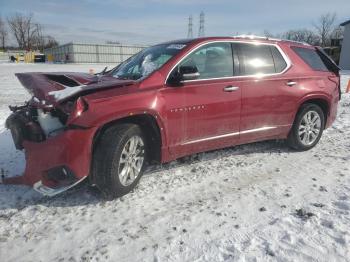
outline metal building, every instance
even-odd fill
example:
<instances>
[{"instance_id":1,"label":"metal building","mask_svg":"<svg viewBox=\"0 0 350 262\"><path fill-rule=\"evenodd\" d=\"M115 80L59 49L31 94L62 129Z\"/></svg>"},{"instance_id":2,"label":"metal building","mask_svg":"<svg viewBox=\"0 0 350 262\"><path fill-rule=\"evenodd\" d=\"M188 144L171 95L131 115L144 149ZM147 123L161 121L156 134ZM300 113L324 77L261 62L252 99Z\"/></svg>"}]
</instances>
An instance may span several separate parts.
<instances>
[{"instance_id":1,"label":"metal building","mask_svg":"<svg viewBox=\"0 0 350 262\"><path fill-rule=\"evenodd\" d=\"M43 50L46 57L49 62L77 63L113 63L117 64L120 63L136 53L137 53L146 47L141 45L134 45L112 44L95 44L73 43L74 42Z\"/></svg>"},{"instance_id":2,"label":"metal building","mask_svg":"<svg viewBox=\"0 0 350 262\"><path fill-rule=\"evenodd\" d=\"M342 48L340 56L340 62L339 64L342 69L346 70L350 70L350 20L349 20L339 25L344 27L344 36L342 44Z\"/></svg>"}]
</instances>

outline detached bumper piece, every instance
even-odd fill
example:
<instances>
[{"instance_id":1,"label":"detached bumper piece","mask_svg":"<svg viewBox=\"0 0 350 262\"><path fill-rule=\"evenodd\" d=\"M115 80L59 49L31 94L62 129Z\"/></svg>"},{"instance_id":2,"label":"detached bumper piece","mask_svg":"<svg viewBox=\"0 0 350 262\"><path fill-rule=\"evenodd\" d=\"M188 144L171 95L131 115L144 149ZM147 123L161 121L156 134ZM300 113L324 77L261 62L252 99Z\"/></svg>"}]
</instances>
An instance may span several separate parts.
<instances>
[{"instance_id":1,"label":"detached bumper piece","mask_svg":"<svg viewBox=\"0 0 350 262\"><path fill-rule=\"evenodd\" d=\"M60 166L51 169L45 172L44 177L46 182L44 185L42 179L34 184L33 188L40 193L47 196L53 196L61 193L73 187L87 177L85 176L79 179L76 178L73 173L68 167L64 166Z\"/></svg>"},{"instance_id":2,"label":"detached bumper piece","mask_svg":"<svg viewBox=\"0 0 350 262\"><path fill-rule=\"evenodd\" d=\"M34 190L46 196L47 196L51 197L64 192L73 187L79 183L87 177L84 177L72 184L71 185L58 188L53 188L43 185L41 180L33 185Z\"/></svg>"},{"instance_id":3,"label":"detached bumper piece","mask_svg":"<svg viewBox=\"0 0 350 262\"><path fill-rule=\"evenodd\" d=\"M87 176L84 176L80 178L76 178L68 171L66 167L59 167L49 171L45 177L37 182L33 184L33 189L38 192L46 196L51 197L64 192L82 182ZM15 185L24 184L28 184L28 182L25 175L21 176L18 176L6 178L1 176L0 179L0 184L11 184Z\"/></svg>"},{"instance_id":4,"label":"detached bumper piece","mask_svg":"<svg viewBox=\"0 0 350 262\"><path fill-rule=\"evenodd\" d=\"M43 176L43 180L37 181L39 182L34 183L33 188L38 192L46 196L51 197L64 192L73 187L84 180L86 176L81 177L83 178L76 178L73 173L68 167L64 166L59 166L61 167L56 167L49 170L45 172ZM19 176L15 177L5 178L0 178L0 183L7 184L26 184L25 177L23 176Z\"/></svg>"}]
</instances>

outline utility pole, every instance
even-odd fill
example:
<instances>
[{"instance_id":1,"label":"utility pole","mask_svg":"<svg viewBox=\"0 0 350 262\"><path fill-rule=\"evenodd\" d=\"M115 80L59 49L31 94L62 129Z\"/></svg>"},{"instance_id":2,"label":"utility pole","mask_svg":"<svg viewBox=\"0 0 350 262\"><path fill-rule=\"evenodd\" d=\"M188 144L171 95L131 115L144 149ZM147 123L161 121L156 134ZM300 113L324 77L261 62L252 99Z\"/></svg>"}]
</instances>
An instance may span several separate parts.
<instances>
[{"instance_id":1,"label":"utility pole","mask_svg":"<svg viewBox=\"0 0 350 262\"><path fill-rule=\"evenodd\" d=\"M187 37L189 38L193 38L193 19L192 15L189 16L188 25L188 33Z\"/></svg>"},{"instance_id":2,"label":"utility pole","mask_svg":"<svg viewBox=\"0 0 350 262\"><path fill-rule=\"evenodd\" d=\"M203 11L200 14L200 19L199 30L198 37L204 37L205 35L205 31L204 27L205 21L205 15Z\"/></svg>"}]
</instances>

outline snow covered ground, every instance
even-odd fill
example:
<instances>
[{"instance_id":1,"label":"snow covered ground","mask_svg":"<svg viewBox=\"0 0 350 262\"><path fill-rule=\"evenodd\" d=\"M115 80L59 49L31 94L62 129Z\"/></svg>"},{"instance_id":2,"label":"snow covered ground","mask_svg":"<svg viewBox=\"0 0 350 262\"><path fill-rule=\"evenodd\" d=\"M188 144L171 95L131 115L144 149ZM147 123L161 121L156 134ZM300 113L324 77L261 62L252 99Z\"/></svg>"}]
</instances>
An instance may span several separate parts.
<instances>
[{"instance_id":1,"label":"snow covered ground","mask_svg":"<svg viewBox=\"0 0 350 262\"><path fill-rule=\"evenodd\" d=\"M281 142L272 141L234 147L201 154L165 165L145 174L134 192L117 200L106 202L87 186L81 186L54 198L45 198L26 186L0 185L0 261L202 261L350 261L350 94L344 95L338 110L338 118L332 127L326 130L318 146L308 152L293 152ZM28 97L13 74L17 72L34 71L88 71L91 67L98 71L103 69L103 65L22 65L0 64L0 167L7 176L19 175L24 167L23 153L15 151L8 131L4 130L4 121L9 112L6 105L20 103ZM350 77L343 76L343 88Z\"/></svg>"}]
</instances>

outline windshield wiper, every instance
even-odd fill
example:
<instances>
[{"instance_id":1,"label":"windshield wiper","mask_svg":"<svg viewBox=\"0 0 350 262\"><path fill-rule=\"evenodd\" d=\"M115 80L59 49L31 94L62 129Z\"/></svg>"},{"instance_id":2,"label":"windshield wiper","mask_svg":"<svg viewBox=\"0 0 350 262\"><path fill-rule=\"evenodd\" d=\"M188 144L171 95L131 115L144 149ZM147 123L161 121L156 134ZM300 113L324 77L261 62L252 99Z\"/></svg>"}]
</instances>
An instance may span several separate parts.
<instances>
[{"instance_id":1,"label":"windshield wiper","mask_svg":"<svg viewBox=\"0 0 350 262\"><path fill-rule=\"evenodd\" d=\"M96 74L98 75L104 75L106 73L108 66L107 66L99 73Z\"/></svg>"},{"instance_id":2,"label":"windshield wiper","mask_svg":"<svg viewBox=\"0 0 350 262\"><path fill-rule=\"evenodd\" d=\"M94 74L94 79L90 84L98 83L100 81L100 77L104 75L105 75L106 71L108 67L107 66L99 73Z\"/></svg>"}]
</instances>

